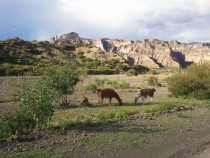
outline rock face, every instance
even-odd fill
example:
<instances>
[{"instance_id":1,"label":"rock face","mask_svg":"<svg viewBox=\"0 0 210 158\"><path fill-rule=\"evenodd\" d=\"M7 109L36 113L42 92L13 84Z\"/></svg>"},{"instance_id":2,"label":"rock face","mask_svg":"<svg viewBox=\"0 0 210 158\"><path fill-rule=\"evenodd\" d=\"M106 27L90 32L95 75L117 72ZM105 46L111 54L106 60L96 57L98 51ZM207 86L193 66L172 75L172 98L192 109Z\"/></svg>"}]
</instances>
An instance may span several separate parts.
<instances>
[{"instance_id":1,"label":"rock face","mask_svg":"<svg viewBox=\"0 0 210 158\"><path fill-rule=\"evenodd\" d=\"M126 41L122 40L105 38L101 38L97 40L88 39L84 38L80 38L78 34L74 32L69 33L61 35L58 39L57 35L56 37L51 38L50 42L55 44L64 43L86 43L90 44L94 47L97 47L107 52L112 52L117 53L129 62L130 65L141 65L145 66L149 68L174 67L178 67L180 66L184 67L189 65L193 63L198 63L200 64L206 61L210 61L210 43L185 44L179 42L174 40L172 41L164 41L156 39L146 39L142 41L134 40L136 41Z\"/></svg>"},{"instance_id":2,"label":"rock face","mask_svg":"<svg viewBox=\"0 0 210 158\"><path fill-rule=\"evenodd\" d=\"M64 34L59 37L56 35L56 36L51 38L50 41L50 43L56 43L54 44L65 43L80 43L82 42L78 34L74 32L70 32L72 33Z\"/></svg>"}]
</instances>

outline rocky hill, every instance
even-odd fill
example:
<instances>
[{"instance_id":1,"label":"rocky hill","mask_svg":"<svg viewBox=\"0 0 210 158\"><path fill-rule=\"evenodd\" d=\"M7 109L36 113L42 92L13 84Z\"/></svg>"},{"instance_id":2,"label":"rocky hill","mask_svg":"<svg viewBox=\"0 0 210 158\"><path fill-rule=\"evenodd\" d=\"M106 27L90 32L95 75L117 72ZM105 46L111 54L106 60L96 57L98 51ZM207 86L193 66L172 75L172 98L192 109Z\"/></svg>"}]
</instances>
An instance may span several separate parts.
<instances>
[{"instance_id":1,"label":"rocky hill","mask_svg":"<svg viewBox=\"0 0 210 158\"><path fill-rule=\"evenodd\" d=\"M145 66L149 68L174 67L178 67L180 66L185 67L192 63L202 63L210 60L210 43L183 44L175 40L171 41L166 41L155 39L146 39L142 41L134 40L128 41L115 39L103 38L97 39L97 40L82 38L75 32L70 33L61 35L60 37L57 36L50 39L50 43L58 44L63 43L87 43L94 47L97 47L104 51L109 52L116 53L120 55L125 59L129 61L130 65L141 65Z\"/></svg>"}]
</instances>

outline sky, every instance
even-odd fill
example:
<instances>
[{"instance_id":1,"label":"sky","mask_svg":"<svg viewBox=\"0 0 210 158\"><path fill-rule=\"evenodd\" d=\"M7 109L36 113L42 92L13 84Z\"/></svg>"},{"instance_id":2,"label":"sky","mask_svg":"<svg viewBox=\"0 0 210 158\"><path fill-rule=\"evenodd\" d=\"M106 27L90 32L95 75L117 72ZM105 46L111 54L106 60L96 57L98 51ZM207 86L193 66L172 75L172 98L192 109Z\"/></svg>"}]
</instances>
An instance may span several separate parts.
<instances>
[{"instance_id":1,"label":"sky","mask_svg":"<svg viewBox=\"0 0 210 158\"><path fill-rule=\"evenodd\" d=\"M46 40L48 41L53 37L72 32L78 33L81 38L96 39L102 38L131 40L137 40L141 41L145 39L155 38L155 39L167 41L176 40L182 43L195 42L210 42L210 0L0 0L0 40L5 40L9 38L19 37L24 40L33 41L33 40L42 41Z\"/></svg>"}]
</instances>

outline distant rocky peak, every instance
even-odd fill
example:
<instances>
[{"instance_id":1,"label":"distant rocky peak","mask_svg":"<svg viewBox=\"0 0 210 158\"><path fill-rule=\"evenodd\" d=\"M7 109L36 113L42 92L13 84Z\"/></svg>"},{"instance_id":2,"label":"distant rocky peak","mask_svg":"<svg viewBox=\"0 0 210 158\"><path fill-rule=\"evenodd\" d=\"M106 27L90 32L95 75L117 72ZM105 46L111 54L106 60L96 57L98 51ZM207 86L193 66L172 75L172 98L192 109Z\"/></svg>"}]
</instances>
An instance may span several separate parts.
<instances>
[{"instance_id":1,"label":"distant rocky peak","mask_svg":"<svg viewBox=\"0 0 210 158\"><path fill-rule=\"evenodd\" d=\"M61 42L62 43L81 43L82 41L78 34L74 32L71 32L67 34L62 34L59 38L56 34L56 36L51 38L50 41L50 43L54 43L57 44Z\"/></svg>"}]
</instances>

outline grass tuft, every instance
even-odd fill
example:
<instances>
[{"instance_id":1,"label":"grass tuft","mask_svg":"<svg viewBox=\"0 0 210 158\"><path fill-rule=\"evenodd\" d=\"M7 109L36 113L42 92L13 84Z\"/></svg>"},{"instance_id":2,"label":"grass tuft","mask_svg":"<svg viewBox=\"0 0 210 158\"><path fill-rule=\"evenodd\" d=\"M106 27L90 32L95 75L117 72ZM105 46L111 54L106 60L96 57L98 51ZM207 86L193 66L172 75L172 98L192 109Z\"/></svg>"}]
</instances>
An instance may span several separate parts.
<instances>
[{"instance_id":1,"label":"grass tuft","mask_svg":"<svg viewBox=\"0 0 210 158\"><path fill-rule=\"evenodd\" d=\"M175 103L169 102L161 102L163 103L158 103L160 104L152 106L148 107L145 107L141 110L145 113L149 113L160 112L167 110L170 110L178 106L181 106Z\"/></svg>"}]
</instances>

